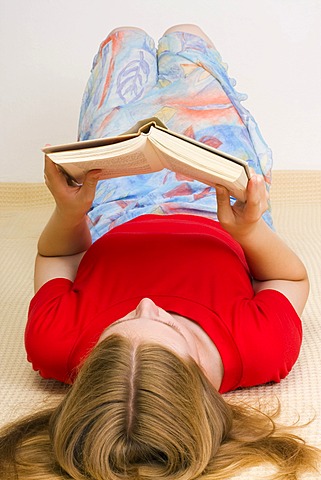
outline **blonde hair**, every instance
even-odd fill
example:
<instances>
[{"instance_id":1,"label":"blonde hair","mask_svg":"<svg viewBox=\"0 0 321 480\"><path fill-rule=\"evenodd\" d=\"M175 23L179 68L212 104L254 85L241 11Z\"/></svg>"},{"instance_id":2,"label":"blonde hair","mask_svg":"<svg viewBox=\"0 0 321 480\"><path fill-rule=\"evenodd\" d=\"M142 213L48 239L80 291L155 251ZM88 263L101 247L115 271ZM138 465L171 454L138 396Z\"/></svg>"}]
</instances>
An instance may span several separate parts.
<instances>
[{"instance_id":1,"label":"blonde hair","mask_svg":"<svg viewBox=\"0 0 321 480\"><path fill-rule=\"evenodd\" d=\"M0 480L59 480L63 479L88 480L146 480L150 479L183 480L201 479L208 480L226 479L244 468L257 465L263 462L270 462L276 466L279 472L274 478L296 479L300 472L313 469L318 459L318 450L308 446L295 435L282 432L271 417L256 410L228 404L212 386L193 359L183 359L160 345L143 343L135 347L129 339L113 334L95 347L81 368L75 383L63 400L56 408L39 413L5 428L0 438Z\"/></svg>"}]
</instances>

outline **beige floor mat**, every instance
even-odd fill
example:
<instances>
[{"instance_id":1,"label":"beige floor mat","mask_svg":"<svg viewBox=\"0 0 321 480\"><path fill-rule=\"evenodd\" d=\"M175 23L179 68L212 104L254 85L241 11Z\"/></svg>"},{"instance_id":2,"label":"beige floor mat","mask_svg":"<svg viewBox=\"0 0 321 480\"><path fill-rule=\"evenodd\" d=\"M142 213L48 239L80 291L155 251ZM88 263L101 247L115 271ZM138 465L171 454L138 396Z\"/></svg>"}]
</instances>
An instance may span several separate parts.
<instances>
[{"instance_id":1,"label":"beige floor mat","mask_svg":"<svg viewBox=\"0 0 321 480\"><path fill-rule=\"evenodd\" d=\"M42 379L32 370L25 357L23 342L24 329L29 301L33 293L33 267L37 239L52 209L51 197L43 185L35 184L0 184L0 253L1 257L0 280L0 423L2 424L34 409L54 402L63 396L66 388L57 382ZM315 420L299 432L308 443L321 447L321 172L286 172L278 171L274 173L272 195L273 215L278 232L303 259L309 271L311 284L311 294L303 316L304 340L299 360L288 377L279 384L262 386L226 394L226 398L237 398L256 405L260 400L272 402L278 397L282 406L281 421L292 423L300 415L301 422L305 422L316 416ZM271 471L266 467L261 467L232 478L261 479ZM306 478L321 478L316 474Z\"/></svg>"}]
</instances>

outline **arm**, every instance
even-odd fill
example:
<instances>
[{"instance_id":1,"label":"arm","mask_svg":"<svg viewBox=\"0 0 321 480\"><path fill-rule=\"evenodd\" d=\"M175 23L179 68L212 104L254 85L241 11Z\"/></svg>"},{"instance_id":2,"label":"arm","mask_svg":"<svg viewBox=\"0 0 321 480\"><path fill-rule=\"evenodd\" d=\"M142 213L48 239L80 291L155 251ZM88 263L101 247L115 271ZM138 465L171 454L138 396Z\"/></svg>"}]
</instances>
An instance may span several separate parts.
<instances>
[{"instance_id":1,"label":"arm","mask_svg":"<svg viewBox=\"0 0 321 480\"><path fill-rule=\"evenodd\" d=\"M92 171L87 174L82 187L72 187L68 185L65 178L59 171L53 162L45 157L45 181L55 200L56 204L55 209L48 223L45 227L38 241L38 253L35 266L35 292L48 280L59 277L74 280L80 260L91 244L91 237L87 222L86 212L90 209L94 197L96 185L99 179L100 171Z\"/></svg>"},{"instance_id":2,"label":"arm","mask_svg":"<svg viewBox=\"0 0 321 480\"><path fill-rule=\"evenodd\" d=\"M87 250L91 244L91 236L87 224L86 214L81 215L81 216L65 213L56 206L54 211L49 221L45 227L38 241L38 253L43 256L48 257L67 256L76 254Z\"/></svg>"},{"instance_id":3,"label":"arm","mask_svg":"<svg viewBox=\"0 0 321 480\"><path fill-rule=\"evenodd\" d=\"M302 313L309 293L309 283L306 269L299 257L286 245L280 237L267 226L261 217L268 205L267 201L268 197L263 178L254 174L249 182L246 203L237 202L231 207L227 190L223 187L217 186L218 217L222 227L232 235L235 240L239 242L243 249L253 278L253 285L255 293L265 289L273 289L281 292L288 298L299 315Z\"/></svg>"}]
</instances>

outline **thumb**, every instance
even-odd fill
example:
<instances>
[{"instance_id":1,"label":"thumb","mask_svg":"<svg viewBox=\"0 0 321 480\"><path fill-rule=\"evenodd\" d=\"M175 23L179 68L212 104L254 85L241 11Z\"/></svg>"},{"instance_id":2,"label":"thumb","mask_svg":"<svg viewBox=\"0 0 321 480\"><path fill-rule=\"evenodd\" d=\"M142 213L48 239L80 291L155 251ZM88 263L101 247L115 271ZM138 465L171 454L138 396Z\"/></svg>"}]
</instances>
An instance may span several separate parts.
<instances>
[{"instance_id":1,"label":"thumb","mask_svg":"<svg viewBox=\"0 0 321 480\"><path fill-rule=\"evenodd\" d=\"M88 172L87 173L83 181L82 190L82 191L86 190L86 193L91 193L95 191L96 187L101 175L101 170L92 170Z\"/></svg>"}]
</instances>

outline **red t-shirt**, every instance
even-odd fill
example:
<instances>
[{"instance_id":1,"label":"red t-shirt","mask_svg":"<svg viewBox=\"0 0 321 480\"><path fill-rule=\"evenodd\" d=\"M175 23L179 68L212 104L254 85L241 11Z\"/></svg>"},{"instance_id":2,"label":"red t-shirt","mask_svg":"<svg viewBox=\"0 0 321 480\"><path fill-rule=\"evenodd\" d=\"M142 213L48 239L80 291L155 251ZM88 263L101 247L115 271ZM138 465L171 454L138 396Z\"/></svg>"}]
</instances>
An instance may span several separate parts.
<instances>
[{"instance_id":1,"label":"red t-shirt","mask_svg":"<svg viewBox=\"0 0 321 480\"><path fill-rule=\"evenodd\" d=\"M289 373L298 356L302 338L301 322L294 309L285 296L275 290L264 290L254 296L249 270L241 246L213 220L193 215L144 215L115 228L94 243L82 259L74 282L59 277L44 284L31 301L25 336L25 342L28 359L43 377L71 383L78 367L94 346L105 328L134 309L142 298L148 297L165 310L187 317L198 323L214 342L220 353L225 368L220 393L242 387L247 387L272 381L278 382Z\"/></svg>"}]
</instances>

